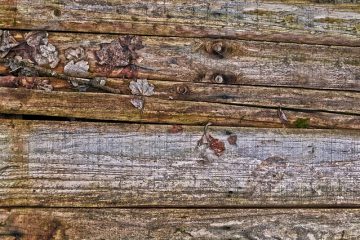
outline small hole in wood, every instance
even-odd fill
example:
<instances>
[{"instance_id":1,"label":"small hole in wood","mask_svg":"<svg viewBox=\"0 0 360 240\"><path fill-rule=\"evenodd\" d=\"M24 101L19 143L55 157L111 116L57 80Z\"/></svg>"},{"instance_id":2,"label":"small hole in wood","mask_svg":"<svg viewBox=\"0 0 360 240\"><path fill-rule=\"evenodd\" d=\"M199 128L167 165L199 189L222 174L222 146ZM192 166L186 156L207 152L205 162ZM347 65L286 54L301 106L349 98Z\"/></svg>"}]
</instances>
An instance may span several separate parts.
<instances>
[{"instance_id":1,"label":"small hole in wood","mask_svg":"<svg viewBox=\"0 0 360 240\"><path fill-rule=\"evenodd\" d=\"M55 16L57 17L61 16L61 10L57 8L53 10L54 17Z\"/></svg>"}]
</instances>

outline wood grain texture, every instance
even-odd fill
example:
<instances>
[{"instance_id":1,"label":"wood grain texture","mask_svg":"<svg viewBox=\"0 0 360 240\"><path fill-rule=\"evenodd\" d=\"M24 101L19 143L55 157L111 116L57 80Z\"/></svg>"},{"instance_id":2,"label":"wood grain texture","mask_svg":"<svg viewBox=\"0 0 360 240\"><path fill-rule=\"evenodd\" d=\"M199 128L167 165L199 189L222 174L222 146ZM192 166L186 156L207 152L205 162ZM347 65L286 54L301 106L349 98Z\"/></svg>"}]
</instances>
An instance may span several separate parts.
<instances>
[{"instance_id":1,"label":"wood grain texture","mask_svg":"<svg viewBox=\"0 0 360 240\"><path fill-rule=\"evenodd\" d=\"M0 88L0 113L9 114L37 115L102 120L109 120L135 122L154 123L205 125L210 122L216 125L239 126L266 127L283 127L284 124L279 117L278 109L220 103L200 102L177 100L166 100L153 97L140 97L145 106L141 110L135 107L131 101L140 98L133 95L107 94L103 93L48 92L36 90L5 88ZM303 111L285 110L287 121L284 125L289 128L323 128L356 129L360 129L360 115L354 115L315 111Z\"/></svg>"},{"instance_id":2,"label":"wood grain texture","mask_svg":"<svg viewBox=\"0 0 360 240\"><path fill-rule=\"evenodd\" d=\"M106 71L97 63L95 51L100 49L100 45L115 40L117 36L101 34L82 34L50 33L49 40L59 50L61 62L56 69L59 72L63 72L66 60L64 54L67 49L81 47L85 49L87 60L90 66L90 73L95 76L119 77L124 76L151 79L188 82L216 83L215 77L221 75L225 84L248 85L275 86L297 87L323 89L336 89L360 91L360 48L328 46L314 46L299 44L293 44L247 41L219 40L189 38L143 37L142 42L145 47L137 52L142 60L138 65L148 69L138 68L129 76L129 70L117 68L112 71ZM216 55L211 50L214 45L220 42L223 46L223 56ZM24 32L11 32L19 41L23 40ZM8 73L7 67L0 65L0 73Z\"/></svg>"},{"instance_id":3,"label":"wood grain texture","mask_svg":"<svg viewBox=\"0 0 360 240\"><path fill-rule=\"evenodd\" d=\"M193 210L157 209L68 209L15 209L0 209L0 232L2 239L39 240L45 240L52 239L56 240L69 239L79 240L84 239L92 240L97 239L117 240L122 239L165 239L177 240L204 239L209 240L232 239L250 240L255 239L269 240L276 239L294 239L311 240L315 239L332 240L339 240L343 239L352 240L360 239L360 214L359 210L340 209L336 210L317 210L313 209L303 210L266 210L248 209L236 210L232 209L226 210Z\"/></svg>"},{"instance_id":4,"label":"wood grain texture","mask_svg":"<svg viewBox=\"0 0 360 240\"><path fill-rule=\"evenodd\" d=\"M187 83L175 81L164 81L148 80L149 83L156 87L152 96L161 99L170 101L175 100L216 103L224 103L236 105L259 107L264 107L276 109L281 106L282 110L293 109L291 110L306 111L331 112L335 113L360 114L360 106L354 103L360 102L360 93L358 92L327 90L299 89L300 88L270 87L242 86L219 84L210 85L206 83ZM38 82L48 80L54 91L79 92L68 81L54 78L38 77L14 77L14 82L24 81L25 78L27 83ZM126 95L132 95L131 89L129 88L130 84L134 80L117 78L107 78L106 86L116 89L120 93ZM0 76L0 87L5 87L9 85L7 81L3 81ZM87 92L101 92L103 91L93 88L89 88ZM3 77L7 80L8 77Z\"/></svg>"},{"instance_id":5,"label":"wood grain texture","mask_svg":"<svg viewBox=\"0 0 360 240\"><path fill-rule=\"evenodd\" d=\"M120 1L116 0L70 1L19 0L15 1L1 0L0 17L0 27L22 29L43 29L61 31L98 32L151 35L199 37L221 37L254 40L291 42L317 44L360 46L359 34L360 30L360 13L358 1L268 1L264 0L230 1L221 0L216 2L209 0L192 1L188 0L146 1L132 0Z\"/></svg>"},{"instance_id":6,"label":"wood grain texture","mask_svg":"<svg viewBox=\"0 0 360 240\"><path fill-rule=\"evenodd\" d=\"M151 125L87 123L75 122L41 122L14 120L3 120L0 124L0 206L102 207L167 206L177 207L200 206L272 207L299 206L359 206L360 194L359 182L360 136L358 131L301 130L210 127L209 133L215 138L224 142L225 151L218 156L209 145L197 146L204 130L200 127L182 126L183 130L175 131L173 126ZM237 141L231 141L230 136L236 136Z\"/></svg>"}]
</instances>

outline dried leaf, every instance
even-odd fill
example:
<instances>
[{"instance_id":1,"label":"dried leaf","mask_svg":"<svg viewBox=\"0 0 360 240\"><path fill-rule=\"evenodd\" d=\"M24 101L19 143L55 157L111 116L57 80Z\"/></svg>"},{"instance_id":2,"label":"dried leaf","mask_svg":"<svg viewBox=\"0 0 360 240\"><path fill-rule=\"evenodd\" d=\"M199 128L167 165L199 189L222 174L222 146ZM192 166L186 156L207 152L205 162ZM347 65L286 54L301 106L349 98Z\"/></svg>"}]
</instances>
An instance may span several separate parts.
<instances>
[{"instance_id":1,"label":"dried leaf","mask_svg":"<svg viewBox=\"0 0 360 240\"><path fill-rule=\"evenodd\" d=\"M5 30L6 31L0 30L0 58L4 58L7 55L11 49L19 45L19 44L12 36L9 31Z\"/></svg>"},{"instance_id":2,"label":"dried leaf","mask_svg":"<svg viewBox=\"0 0 360 240\"><path fill-rule=\"evenodd\" d=\"M70 48L66 50L65 51L65 55L66 59L70 61L72 60L76 62L82 60L86 59L86 57L85 50L81 47L77 47L79 48Z\"/></svg>"},{"instance_id":3,"label":"dried leaf","mask_svg":"<svg viewBox=\"0 0 360 240\"><path fill-rule=\"evenodd\" d=\"M46 32L39 31L35 32L30 32L26 34L25 35L25 40L28 46L32 47L33 48L32 57L38 65L48 65L52 68L56 67L60 60L58 54L58 52L55 46L48 42L48 33Z\"/></svg>"},{"instance_id":4,"label":"dried leaf","mask_svg":"<svg viewBox=\"0 0 360 240\"><path fill-rule=\"evenodd\" d=\"M203 145L207 145L207 147L211 149L216 156L220 156L224 153L225 149L225 145L224 142L218 139L211 136L208 132L208 128L211 124L212 123L208 123L205 127L204 129L204 133L200 140L197 143L197 148L198 148Z\"/></svg>"},{"instance_id":5,"label":"dried leaf","mask_svg":"<svg viewBox=\"0 0 360 240\"><path fill-rule=\"evenodd\" d=\"M75 63L74 64L74 60L72 60L64 66L64 73L70 76L79 77L87 77L89 74L88 69L89 71L89 65L87 61L82 60Z\"/></svg>"},{"instance_id":6,"label":"dried leaf","mask_svg":"<svg viewBox=\"0 0 360 240\"><path fill-rule=\"evenodd\" d=\"M139 98L134 98L130 100L130 101L134 107L135 107L141 110L142 108L143 110L144 104L144 100Z\"/></svg>"},{"instance_id":7,"label":"dried leaf","mask_svg":"<svg viewBox=\"0 0 360 240\"><path fill-rule=\"evenodd\" d=\"M24 37L27 44L32 47L34 48L38 48L41 45L47 45L48 43L48 33L44 31L33 31L35 32L30 32L26 33Z\"/></svg>"},{"instance_id":8,"label":"dried leaf","mask_svg":"<svg viewBox=\"0 0 360 240\"><path fill-rule=\"evenodd\" d=\"M236 145L237 143L237 135L233 134L234 135L230 135L227 140L228 140L229 144L232 145Z\"/></svg>"},{"instance_id":9,"label":"dried leaf","mask_svg":"<svg viewBox=\"0 0 360 240\"><path fill-rule=\"evenodd\" d=\"M98 64L107 66L111 69L118 67L124 67L130 65L134 61L136 61L139 57L136 51L144 47L142 43L141 37L137 36L122 36L115 40L110 43L105 43L100 45L100 50L96 51L95 53L98 60Z\"/></svg>"},{"instance_id":10,"label":"dried leaf","mask_svg":"<svg viewBox=\"0 0 360 240\"><path fill-rule=\"evenodd\" d=\"M130 64L130 52L124 49L123 47L118 40L115 40L108 44L100 44L101 48L100 50L96 52L96 56L98 59L98 63L101 65L106 65L110 67L111 68L118 67L122 67L126 66Z\"/></svg>"},{"instance_id":11,"label":"dried leaf","mask_svg":"<svg viewBox=\"0 0 360 240\"><path fill-rule=\"evenodd\" d=\"M146 79L137 79L137 81L131 81L129 87L131 90L132 94L142 96L150 96L154 94L154 85L150 84Z\"/></svg>"},{"instance_id":12,"label":"dried leaf","mask_svg":"<svg viewBox=\"0 0 360 240\"><path fill-rule=\"evenodd\" d=\"M222 155L225 150L225 146L224 142L220 140L213 137L209 134L207 138L208 138L209 142L209 146L211 150L212 149L215 154L215 155L219 156Z\"/></svg>"}]
</instances>

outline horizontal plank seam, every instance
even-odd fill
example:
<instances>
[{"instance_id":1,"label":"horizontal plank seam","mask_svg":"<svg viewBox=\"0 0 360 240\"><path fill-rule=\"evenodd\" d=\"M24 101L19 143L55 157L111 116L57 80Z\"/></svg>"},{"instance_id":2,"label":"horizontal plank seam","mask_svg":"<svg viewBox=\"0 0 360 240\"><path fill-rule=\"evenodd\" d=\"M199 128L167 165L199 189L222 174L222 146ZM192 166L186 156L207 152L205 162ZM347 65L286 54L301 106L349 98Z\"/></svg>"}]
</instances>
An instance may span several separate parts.
<instances>
[{"instance_id":1,"label":"horizontal plank seam","mask_svg":"<svg viewBox=\"0 0 360 240\"><path fill-rule=\"evenodd\" d=\"M262 206L258 205L250 206L227 206L207 205L203 206L199 205L187 206L181 206L151 205L127 206L93 206L80 207L78 206L52 206L30 205L24 205L2 206L0 203L0 208L7 209L16 209L14 208L23 209L29 208L38 209L269 209L267 210L276 209L347 209L360 210L360 205L337 205L339 206L333 205L297 205L275 206L277 205L271 206Z\"/></svg>"},{"instance_id":2,"label":"horizontal plank seam","mask_svg":"<svg viewBox=\"0 0 360 240\"><path fill-rule=\"evenodd\" d=\"M76 31L54 30L47 29L43 28L36 29L24 28L12 28L2 27L1 30L18 31L41 31L41 30L49 32L67 33L74 34L99 34L116 35L114 36L123 35L134 35L146 37L158 37L171 38L194 39L213 39L236 40L252 42L275 43L282 43L298 45L305 46L330 46L339 47L356 48L360 48L360 46L354 46L335 44L322 44L300 43L292 41L276 41L252 39L243 38L239 37L215 36L207 35L209 36L189 36L183 35L185 36L169 35L171 34L166 35L144 34L134 34L116 33L112 32L90 31L80 31L82 30Z\"/></svg>"}]
</instances>

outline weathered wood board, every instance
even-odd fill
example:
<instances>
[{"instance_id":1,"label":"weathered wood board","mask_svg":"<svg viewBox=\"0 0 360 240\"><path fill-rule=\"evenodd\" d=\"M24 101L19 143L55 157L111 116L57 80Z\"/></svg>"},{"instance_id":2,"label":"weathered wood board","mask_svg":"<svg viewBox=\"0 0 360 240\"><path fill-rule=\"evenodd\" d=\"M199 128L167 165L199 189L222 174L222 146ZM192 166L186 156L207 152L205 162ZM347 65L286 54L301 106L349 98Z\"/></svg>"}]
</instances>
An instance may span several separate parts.
<instances>
[{"instance_id":1,"label":"weathered wood board","mask_svg":"<svg viewBox=\"0 0 360 240\"><path fill-rule=\"evenodd\" d=\"M360 238L360 211L355 209L334 209L330 210L318 209L289 209L285 210L277 209L196 209L76 209L72 209L14 208L14 209L0 209L0 231L1 239L8 240L16 239L27 240L45 240L52 239L56 240L69 239L77 240L88 239L105 239L109 240L128 239L138 240L143 239L185 240L196 239L212 240L229 239L240 239L245 240L260 239L264 240L281 239L294 239L311 240L315 239L332 240L355 240Z\"/></svg>"},{"instance_id":2,"label":"weathered wood board","mask_svg":"<svg viewBox=\"0 0 360 240\"><path fill-rule=\"evenodd\" d=\"M63 72L65 63L69 61L64 56L67 49L83 48L85 52L85 60L89 62L90 67L89 72L95 76L118 77L122 76L151 79L185 82L218 83L215 76L221 76L224 80L220 83L225 84L286 87L294 87L324 89L336 89L356 91L360 91L360 47L325 46L315 45L262 42L252 41L239 41L220 39L152 37L145 36L141 38L144 48L137 51L142 61L136 64L142 67L132 71L130 76L128 69L118 68L113 71L105 71L98 63L94 52L100 49L101 44L108 43L118 38L118 36L102 34L81 34L50 32L49 41L58 49L60 62L55 71ZM18 41L24 41L24 35L29 31L10 31ZM223 48L220 54L212 50L219 42ZM10 71L1 63L0 72L4 74Z\"/></svg>"},{"instance_id":3,"label":"weathered wood board","mask_svg":"<svg viewBox=\"0 0 360 240\"><path fill-rule=\"evenodd\" d=\"M337 239L360 239L360 58L360 0L240 0L235 1L183 0L142 1L138 0L34 0L0 0L0 240L127 239Z\"/></svg>"},{"instance_id":4,"label":"weathered wood board","mask_svg":"<svg viewBox=\"0 0 360 240\"><path fill-rule=\"evenodd\" d=\"M216 37L271 41L334 45L360 46L359 34L360 30L360 10L358 0L346 0L342 1L334 0L315 1L311 0L300 1L288 0L284 1L278 0L271 1L263 0L218 1L204 0L193 1L189 0L144 1L134 0L60 1L56 0L47 1L41 0L1 0L0 17L0 28L25 29L43 29L61 31L69 31L119 33L149 35L200 37Z\"/></svg>"},{"instance_id":5,"label":"weathered wood board","mask_svg":"<svg viewBox=\"0 0 360 240\"><path fill-rule=\"evenodd\" d=\"M48 122L9 120L3 120L0 126L0 161L1 165L0 178L0 206L116 207L157 206L186 207L191 206L239 207L332 206L359 206L360 197L359 172L360 150L360 133L356 131L267 129L216 127L210 127L209 134L225 144L222 152L215 146L204 144L198 145L203 133L202 127L183 126L183 130L174 126L72 122Z\"/></svg>"},{"instance_id":6,"label":"weathered wood board","mask_svg":"<svg viewBox=\"0 0 360 240\"><path fill-rule=\"evenodd\" d=\"M205 125L209 122L217 125L238 126L269 127L282 127L283 125L279 116L277 107L269 108L256 106L239 105L220 103L201 102L178 100L166 100L154 97L142 97L144 104L143 109L138 109L132 104L132 100L140 98L133 95L107 94L103 93L65 92L48 92L36 90L5 88L0 88L0 113L13 114L36 115L89 119L152 123L186 124L199 125ZM311 111L302 111L292 110L284 111L288 120L286 126L294 128L325 128L356 129L360 129L360 116L357 114L343 114L315 110Z\"/></svg>"}]
</instances>

